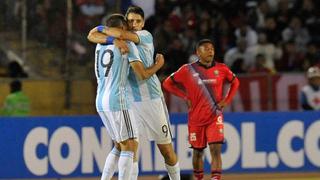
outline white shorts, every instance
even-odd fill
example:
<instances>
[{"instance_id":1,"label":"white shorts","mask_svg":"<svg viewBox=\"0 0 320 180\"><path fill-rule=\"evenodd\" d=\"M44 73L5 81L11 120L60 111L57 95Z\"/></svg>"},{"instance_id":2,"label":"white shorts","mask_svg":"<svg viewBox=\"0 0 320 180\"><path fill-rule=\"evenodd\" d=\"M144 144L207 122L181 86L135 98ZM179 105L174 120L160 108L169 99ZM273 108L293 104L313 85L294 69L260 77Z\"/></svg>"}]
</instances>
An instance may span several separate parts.
<instances>
[{"instance_id":1,"label":"white shorts","mask_svg":"<svg viewBox=\"0 0 320 180\"><path fill-rule=\"evenodd\" d=\"M128 139L136 138L138 137L138 133L136 120L132 110L130 108L129 110L115 111L106 111L98 112L106 128L108 133L112 139L119 143Z\"/></svg>"},{"instance_id":2,"label":"white shorts","mask_svg":"<svg viewBox=\"0 0 320 180\"><path fill-rule=\"evenodd\" d=\"M161 98L156 98L158 99L149 100L141 102L134 102L132 105L132 110L133 110L137 120L139 130L139 134L143 136L146 135L149 140L154 141L158 144L167 144L171 143L172 139L172 136L170 128L169 116L167 108L165 103L163 99Z\"/></svg>"}]
</instances>

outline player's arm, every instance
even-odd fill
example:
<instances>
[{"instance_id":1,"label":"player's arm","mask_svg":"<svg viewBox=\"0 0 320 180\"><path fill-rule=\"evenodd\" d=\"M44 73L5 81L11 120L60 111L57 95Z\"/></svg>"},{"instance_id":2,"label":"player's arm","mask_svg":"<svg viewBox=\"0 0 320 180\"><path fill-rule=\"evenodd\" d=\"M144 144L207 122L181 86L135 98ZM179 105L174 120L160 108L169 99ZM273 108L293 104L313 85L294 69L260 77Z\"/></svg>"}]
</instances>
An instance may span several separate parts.
<instances>
[{"instance_id":1,"label":"player's arm","mask_svg":"<svg viewBox=\"0 0 320 180\"><path fill-rule=\"evenodd\" d=\"M98 32L97 27L96 27L91 30L90 31L87 37L88 40L93 43L105 44L107 40L108 36L102 33Z\"/></svg>"},{"instance_id":2,"label":"player's arm","mask_svg":"<svg viewBox=\"0 0 320 180\"><path fill-rule=\"evenodd\" d=\"M89 32L89 33L87 37L88 40L93 43L104 44L113 44L120 49L121 53L123 54L128 53L129 50L127 45L125 41L118 39L116 39L110 36L108 36L102 33L98 32L97 27L93 29Z\"/></svg>"},{"instance_id":3,"label":"player's arm","mask_svg":"<svg viewBox=\"0 0 320 180\"><path fill-rule=\"evenodd\" d=\"M219 108L223 108L227 105L230 104L230 103L234 96L240 84L240 83L237 77L235 76L233 76L233 79L231 81L230 88L225 98L218 103Z\"/></svg>"},{"instance_id":4,"label":"player's arm","mask_svg":"<svg viewBox=\"0 0 320 180\"><path fill-rule=\"evenodd\" d=\"M142 62L139 56L139 52L136 46L133 42L129 42L128 44L129 50L128 59L133 70L139 80L144 80L149 78L159 70L164 64L164 58L162 54L157 54L155 62L152 66L146 68Z\"/></svg>"},{"instance_id":5,"label":"player's arm","mask_svg":"<svg viewBox=\"0 0 320 180\"><path fill-rule=\"evenodd\" d=\"M176 81L175 81L174 77L175 73L172 74L172 75L168 77L164 80L163 85L164 89L173 94L187 101L188 100L186 92L181 89Z\"/></svg>"},{"instance_id":6,"label":"player's arm","mask_svg":"<svg viewBox=\"0 0 320 180\"><path fill-rule=\"evenodd\" d=\"M97 26L90 31L88 35L88 40L92 42L97 43L96 41L91 41L92 37L91 36L97 33L99 33L105 35L105 38L109 36L110 37L126 40L131 41L135 43L139 43L139 38L137 34L130 31L127 31L120 28L109 27L103 26Z\"/></svg>"},{"instance_id":7,"label":"player's arm","mask_svg":"<svg viewBox=\"0 0 320 180\"><path fill-rule=\"evenodd\" d=\"M129 31L118 28L111 27L109 28L110 27L105 27L104 29L103 27L102 33L106 34L106 35L121 39L131 41L137 44L139 43L139 37L136 33Z\"/></svg>"},{"instance_id":8,"label":"player's arm","mask_svg":"<svg viewBox=\"0 0 320 180\"><path fill-rule=\"evenodd\" d=\"M159 70L164 64L164 58L162 54L157 54L156 57L155 63L151 66L147 68L145 68L145 67L141 61L134 61L130 63L131 66L134 72L138 78L140 80L144 80L149 78Z\"/></svg>"}]
</instances>

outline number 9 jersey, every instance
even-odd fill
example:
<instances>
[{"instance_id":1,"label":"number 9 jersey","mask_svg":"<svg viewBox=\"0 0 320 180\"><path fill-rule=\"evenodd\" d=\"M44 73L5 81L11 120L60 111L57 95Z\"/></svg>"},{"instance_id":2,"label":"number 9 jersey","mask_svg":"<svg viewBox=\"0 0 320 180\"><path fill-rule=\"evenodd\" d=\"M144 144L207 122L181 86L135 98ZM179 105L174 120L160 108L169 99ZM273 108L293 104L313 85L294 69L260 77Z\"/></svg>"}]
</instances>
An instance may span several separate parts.
<instances>
[{"instance_id":1,"label":"number 9 jersey","mask_svg":"<svg viewBox=\"0 0 320 180\"><path fill-rule=\"evenodd\" d=\"M98 87L97 88L96 104L96 108L98 112L105 111L119 111L129 109L130 104L129 100L132 95L128 95L128 81L129 63L133 61L140 61L139 53L136 47L133 42L128 42L129 52L130 53L122 55L119 49L113 45L107 45L97 44L95 52L95 73L97 80Z\"/></svg>"}]
</instances>

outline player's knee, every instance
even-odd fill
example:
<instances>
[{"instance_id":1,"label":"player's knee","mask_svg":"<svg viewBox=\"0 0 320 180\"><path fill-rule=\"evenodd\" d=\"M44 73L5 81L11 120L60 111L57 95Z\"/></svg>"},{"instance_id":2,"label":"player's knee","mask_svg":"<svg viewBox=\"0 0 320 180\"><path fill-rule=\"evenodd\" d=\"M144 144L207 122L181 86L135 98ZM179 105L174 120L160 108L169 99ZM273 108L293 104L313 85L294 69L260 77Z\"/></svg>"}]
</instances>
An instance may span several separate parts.
<instances>
[{"instance_id":1,"label":"player's knee","mask_svg":"<svg viewBox=\"0 0 320 180\"><path fill-rule=\"evenodd\" d=\"M210 148L210 152L212 156L217 157L221 155L221 150L220 146L212 146L214 147Z\"/></svg>"},{"instance_id":2,"label":"player's knee","mask_svg":"<svg viewBox=\"0 0 320 180\"><path fill-rule=\"evenodd\" d=\"M115 148L119 151L121 151L121 147L119 143L115 142L114 145Z\"/></svg>"},{"instance_id":3,"label":"player's knee","mask_svg":"<svg viewBox=\"0 0 320 180\"><path fill-rule=\"evenodd\" d=\"M134 139L129 139L124 141L120 143L119 142L121 149L121 150L126 151L131 151L135 152L136 151L138 146L138 142Z\"/></svg>"},{"instance_id":4,"label":"player's knee","mask_svg":"<svg viewBox=\"0 0 320 180\"><path fill-rule=\"evenodd\" d=\"M204 153L203 150L204 149L194 149L193 152L193 157L197 159L202 158Z\"/></svg>"}]
</instances>

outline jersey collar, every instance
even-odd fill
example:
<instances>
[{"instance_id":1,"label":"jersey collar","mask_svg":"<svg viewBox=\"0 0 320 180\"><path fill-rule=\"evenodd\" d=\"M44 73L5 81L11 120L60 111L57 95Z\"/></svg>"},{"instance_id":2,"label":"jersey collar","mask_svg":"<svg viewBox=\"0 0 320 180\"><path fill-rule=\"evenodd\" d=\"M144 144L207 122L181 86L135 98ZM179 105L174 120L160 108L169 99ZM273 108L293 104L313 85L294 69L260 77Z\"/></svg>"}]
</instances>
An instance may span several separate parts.
<instances>
[{"instance_id":1,"label":"jersey collar","mask_svg":"<svg viewBox=\"0 0 320 180\"><path fill-rule=\"evenodd\" d=\"M204 68L208 69L216 65L216 63L213 59L211 66L207 67L209 66L206 66L203 64L198 60L196 63L200 66L204 67Z\"/></svg>"}]
</instances>

